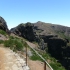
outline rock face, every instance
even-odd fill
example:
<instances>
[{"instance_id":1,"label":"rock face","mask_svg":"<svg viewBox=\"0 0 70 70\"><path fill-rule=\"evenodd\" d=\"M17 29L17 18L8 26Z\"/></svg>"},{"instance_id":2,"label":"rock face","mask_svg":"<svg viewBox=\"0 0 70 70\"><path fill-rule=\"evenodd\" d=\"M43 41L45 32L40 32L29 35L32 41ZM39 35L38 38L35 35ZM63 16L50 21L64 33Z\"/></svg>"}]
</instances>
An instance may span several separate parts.
<instances>
[{"instance_id":1,"label":"rock face","mask_svg":"<svg viewBox=\"0 0 70 70\"><path fill-rule=\"evenodd\" d=\"M47 48L49 49L45 51L47 51L60 62L61 62L63 66L66 66L64 67L68 70L70 70L69 65L70 67L68 60L70 59L68 59L70 56L69 52L70 54L70 49L68 45L67 45L69 42L70 28L68 27L57 25L50 24L46 24L42 22L38 21L40 22L38 22L34 24L29 23L29 22L25 24L21 24L16 27L11 29L11 32L15 33L15 34L23 37L29 40L30 41L34 41L38 42L38 43L40 47L40 49L45 50ZM68 65L66 65L67 62Z\"/></svg>"},{"instance_id":2,"label":"rock face","mask_svg":"<svg viewBox=\"0 0 70 70\"><path fill-rule=\"evenodd\" d=\"M56 59L61 59L62 57L62 50L64 47L64 45L65 47L67 43L66 42L66 41L58 38L56 39L51 38L50 40L49 38L48 45L48 52L51 53L52 56L58 58ZM59 56L60 56L60 57L59 58Z\"/></svg>"},{"instance_id":3,"label":"rock face","mask_svg":"<svg viewBox=\"0 0 70 70\"><path fill-rule=\"evenodd\" d=\"M30 41L34 41L35 39L35 35L33 31L33 25L32 24L28 22L29 23L24 24L26 25L22 24L19 25L15 28L11 29L11 32L15 33L15 34L23 37L29 40Z\"/></svg>"},{"instance_id":4,"label":"rock face","mask_svg":"<svg viewBox=\"0 0 70 70\"><path fill-rule=\"evenodd\" d=\"M5 20L0 16L0 29L1 29L5 31L8 33L9 33L9 29L8 28Z\"/></svg>"}]
</instances>

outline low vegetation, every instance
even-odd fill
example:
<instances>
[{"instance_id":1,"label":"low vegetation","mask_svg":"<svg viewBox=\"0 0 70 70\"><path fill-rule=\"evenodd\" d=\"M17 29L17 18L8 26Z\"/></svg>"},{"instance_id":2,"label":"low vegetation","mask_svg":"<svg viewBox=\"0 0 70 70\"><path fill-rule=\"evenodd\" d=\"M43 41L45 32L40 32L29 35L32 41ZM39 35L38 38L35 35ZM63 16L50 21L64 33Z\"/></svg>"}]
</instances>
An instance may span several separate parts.
<instances>
[{"instance_id":1,"label":"low vegetation","mask_svg":"<svg viewBox=\"0 0 70 70\"><path fill-rule=\"evenodd\" d=\"M0 44L4 43L4 41L2 40L0 40Z\"/></svg>"},{"instance_id":2,"label":"low vegetation","mask_svg":"<svg viewBox=\"0 0 70 70\"><path fill-rule=\"evenodd\" d=\"M60 37L64 39L66 38L66 39L70 40L70 37L68 36L66 36L64 32L57 31L56 33L60 36L58 37Z\"/></svg>"},{"instance_id":3,"label":"low vegetation","mask_svg":"<svg viewBox=\"0 0 70 70\"><path fill-rule=\"evenodd\" d=\"M23 41L19 38L11 36L10 35L9 40L4 41L4 46L9 47L13 50L15 51L19 50L17 51L22 51L24 47Z\"/></svg>"},{"instance_id":4,"label":"low vegetation","mask_svg":"<svg viewBox=\"0 0 70 70\"><path fill-rule=\"evenodd\" d=\"M32 56L30 56L30 59L36 61L36 60L43 61L32 49L30 49L32 53Z\"/></svg>"},{"instance_id":5,"label":"low vegetation","mask_svg":"<svg viewBox=\"0 0 70 70\"><path fill-rule=\"evenodd\" d=\"M65 70L64 67L61 66L61 64L56 63L58 64L54 63L50 63L50 64L54 70Z\"/></svg>"},{"instance_id":6,"label":"low vegetation","mask_svg":"<svg viewBox=\"0 0 70 70\"><path fill-rule=\"evenodd\" d=\"M51 57L51 55L50 54L43 51L38 50L40 51L37 50L40 55L42 55L42 56L46 61L47 59L47 61L51 66L54 70L65 70L65 68L58 62L57 61L55 58ZM43 61L31 48L32 56L31 55L30 59L35 61L38 60L43 62Z\"/></svg>"},{"instance_id":7,"label":"low vegetation","mask_svg":"<svg viewBox=\"0 0 70 70\"><path fill-rule=\"evenodd\" d=\"M4 35L5 36L8 34L4 31L0 29L0 34Z\"/></svg>"}]
</instances>

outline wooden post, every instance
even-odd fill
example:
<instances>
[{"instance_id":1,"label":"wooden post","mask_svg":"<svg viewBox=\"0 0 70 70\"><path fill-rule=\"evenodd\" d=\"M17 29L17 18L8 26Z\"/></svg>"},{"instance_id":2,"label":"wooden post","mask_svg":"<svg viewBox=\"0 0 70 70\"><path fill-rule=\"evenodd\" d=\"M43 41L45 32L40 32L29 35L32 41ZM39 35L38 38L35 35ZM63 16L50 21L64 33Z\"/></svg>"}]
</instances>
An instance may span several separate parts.
<instances>
[{"instance_id":1,"label":"wooden post","mask_svg":"<svg viewBox=\"0 0 70 70\"><path fill-rule=\"evenodd\" d=\"M44 70L46 70L46 62L44 62Z\"/></svg>"},{"instance_id":2,"label":"wooden post","mask_svg":"<svg viewBox=\"0 0 70 70\"><path fill-rule=\"evenodd\" d=\"M27 45L26 47L26 67L27 65Z\"/></svg>"}]
</instances>

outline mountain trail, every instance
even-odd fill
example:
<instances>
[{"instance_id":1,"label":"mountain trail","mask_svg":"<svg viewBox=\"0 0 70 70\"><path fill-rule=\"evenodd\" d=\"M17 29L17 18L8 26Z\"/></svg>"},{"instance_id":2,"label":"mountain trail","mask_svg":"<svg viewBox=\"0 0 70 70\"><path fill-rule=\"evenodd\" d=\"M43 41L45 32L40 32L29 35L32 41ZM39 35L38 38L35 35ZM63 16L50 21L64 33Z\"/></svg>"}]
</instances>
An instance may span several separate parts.
<instances>
[{"instance_id":1,"label":"mountain trail","mask_svg":"<svg viewBox=\"0 0 70 70\"><path fill-rule=\"evenodd\" d=\"M26 66L26 64L25 60L21 58L18 54L9 49L10 48L1 47L1 44L0 46L0 70L29 70L29 68L30 67Z\"/></svg>"}]
</instances>

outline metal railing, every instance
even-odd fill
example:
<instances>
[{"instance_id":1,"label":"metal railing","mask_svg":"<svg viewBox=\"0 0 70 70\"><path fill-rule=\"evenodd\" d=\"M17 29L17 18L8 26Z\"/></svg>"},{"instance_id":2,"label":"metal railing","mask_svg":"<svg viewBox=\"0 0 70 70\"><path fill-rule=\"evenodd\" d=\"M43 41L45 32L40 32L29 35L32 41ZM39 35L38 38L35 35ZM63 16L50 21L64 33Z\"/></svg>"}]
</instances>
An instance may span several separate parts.
<instances>
[{"instance_id":1,"label":"metal railing","mask_svg":"<svg viewBox=\"0 0 70 70\"><path fill-rule=\"evenodd\" d=\"M53 70L53 69L45 59L33 48L30 46L29 47L41 58L44 62L44 70L46 70L46 63L50 69ZM26 48L26 66L27 64L27 46Z\"/></svg>"}]
</instances>

